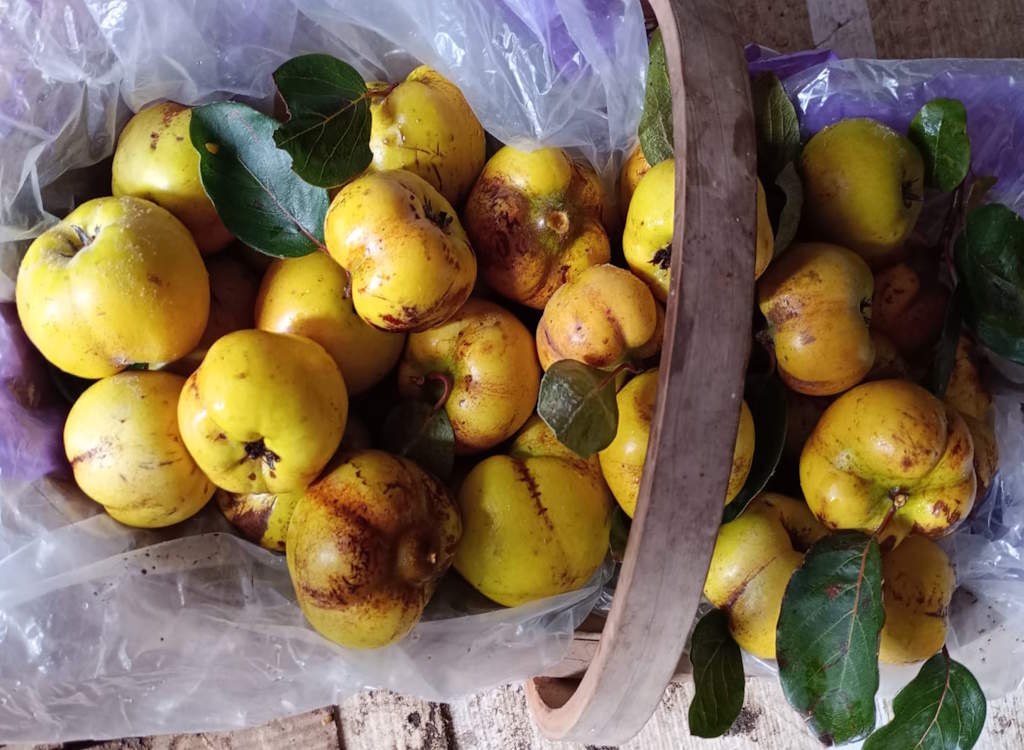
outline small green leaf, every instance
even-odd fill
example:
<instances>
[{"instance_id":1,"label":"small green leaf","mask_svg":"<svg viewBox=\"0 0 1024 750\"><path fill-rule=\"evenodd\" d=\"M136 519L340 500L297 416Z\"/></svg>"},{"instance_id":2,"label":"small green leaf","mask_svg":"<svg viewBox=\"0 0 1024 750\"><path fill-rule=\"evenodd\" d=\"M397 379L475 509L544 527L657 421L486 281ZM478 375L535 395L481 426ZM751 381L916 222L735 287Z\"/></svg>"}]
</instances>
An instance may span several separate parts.
<instances>
[{"instance_id":1,"label":"small green leaf","mask_svg":"<svg viewBox=\"0 0 1024 750\"><path fill-rule=\"evenodd\" d=\"M965 227L955 242L955 257L960 284L964 289L964 316L968 324L987 347L998 354L1024 364L1024 220L1006 206L999 204L984 204L968 214Z\"/></svg>"},{"instance_id":2,"label":"small green leaf","mask_svg":"<svg viewBox=\"0 0 1024 750\"><path fill-rule=\"evenodd\" d=\"M665 49L660 29L656 29L649 42L649 62L646 85L644 107L638 128L638 135L642 151L648 163L652 166L673 156L672 97L668 73Z\"/></svg>"},{"instance_id":3,"label":"small green leaf","mask_svg":"<svg viewBox=\"0 0 1024 750\"><path fill-rule=\"evenodd\" d=\"M723 523L733 520L743 512L757 494L763 490L778 466L785 446L787 427L786 389L778 376L773 373L766 375L748 375L744 396L753 417L755 429L754 455L746 481L737 495L725 508L723 515Z\"/></svg>"},{"instance_id":4,"label":"small green leaf","mask_svg":"<svg viewBox=\"0 0 1024 750\"><path fill-rule=\"evenodd\" d=\"M631 518L616 504L613 514L611 523L610 542L610 551L614 560L620 562L624 559L625 551L631 526Z\"/></svg>"},{"instance_id":5,"label":"small green leaf","mask_svg":"<svg viewBox=\"0 0 1024 750\"><path fill-rule=\"evenodd\" d=\"M575 360L566 359L554 363L543 376L540 384L537 413L550 428L561 443L585 459L608 446L614 438L617 429L618 417L614 376L607 372L593 368Z\"/></svg>"},{"instance_id":6,"label":"small green leaf","mask_svg":"<svg viewBox=\"0 0 1024 750\"><path fill-rule=\"evenodd\" d=\"M292 156L292 169L307 183L326 188L339 186L368 167L373 157L369 145L371 120L367 87L359 73L347 63L325 54L307 54L288 60L275 71L274 80L288 110L289 118L274 134L274 142Z\"/></svg>"},{"instance_id":7,"label":"small green leaf","mask_svg":"<svg viewBox=\"0 0 1024 750\"><path fill-rule=\"evenodd\" d=\"M741 711L745 692L744 673L740 649L730 634L727 612L716 609L709 612L698 621L691 636L690 655L695 686L695 694L688 713L690 734L698 737L711 738L720 736L730 729Z\"/></svg>"},{"instance_id":8,"label":"small green leaf","mask_svg":"<svg viewBox=\"0 0 1024 750\"><path fill-rule=\"evenodd\" d=\"M783 202L775 225L774 250L773 259L777 258L787 250L795 238L799 228L803 206L803 190L802 183L794 162L789 162L782 169L775 178L775 185L782 196Z\"/></svg>"},{"instance_id":9,"label":"small green leaf","mask_svg":"<svg viewBox=\"0 0 1024 750\"><path fill-rule=\"evenodd\" d=\"M909 127L909 138L918 148L924 161L926 186L948 192L956 188L965 178L969 170L971 154L970 143L967 133L966 111L961 101L947 98L935 98L926 103L915 116Z\"/></svg>"},{"instance_id":10,"label":"small green leaf","mask_svg":"<svg viewBox=\"0 0 1024 750\"><path fill-rule=\"evenodd\" d=\"M124 368L127 370L139 370L144 371L149 369L148 363L133 363Z\"/></svg>"},{"instance_id":11,"label":"small green leaf","mask_svg":"<svg viewBox=\"0 0 1024 750\"><path fill-rule=\"evenodd\" d=\"M291 170L291 156L275 146L274 133L279 123L245 105L233 102L217 102L193 108L190 129L191 142L200 155L200 174L203 186L223 223L239 240L263 253L276 257L298 257L323 248L323 227L328 205L327 191L308 184Z\"/></svg>"},{"instance_id":12,"label":"small green leaf","mask_svg":"<svg viewBox=\"0 0 1024 750\"><path fill-rule=\"evenodd\" d=\"M381 441L384 449L414 461L427 471L442 479L447 479L453 471L455 437L453 428L446 412L443 408L435 410L433 405L421 401L409 400L399 402L386 417L381 430Z\"/></svg>"},{"instance_id":13,"label":"small green leaf","mask_svg":"<svg viewBox=\"0 0 1024 750\"><path fill-rule=\"evenodd\" d=\"M987 707L985 697L976 679L967 668L950 658L946 648L926 661L915 678L898 693L894 700L894 719L869 736L864 745L864 750L969 750L975 746L985 722Z\"/></svg>"},{"instance_id":14,"label":"small green leaf","mask_svg":"<svg viewBox=\"0 0 1024 750\"><path fill-rule=\"evenodd\" d=\"M801 148L798 116L795 109L779 79L774 73L766 72L754 77L751 84L757 144L758 172L765 186L772 184L783 168L797 157Z\"/></svg>"},{"instance_id":15,"label":"small green leaf","mask_svg":"<svg viewBox=\"0 0 1024 750\"><path fill-rule=\"evenodd\" d=\"M948 386L954 367L959 340L963 317L962 298L962 289L957 287L950 296L944 317L942 329L929 376L929 389L937 396L942 398Z\"/></svg>"},{"instance_id":16,"label":"small green leaf","mask_svg":"<svg viewBox=\"0 0 1024 750\"><path fill-rule=\"evenodd\" d=\"M807 553L802 566L793 574L785 591L776 633L777 658L780 679L786 698L825 745L842 744L865 737L875 726L875 696L879 684L878 651L884 616L881 594L881 559L877 539L858 532L839 532L819 540Z\"/></svg>"}]
</instances>

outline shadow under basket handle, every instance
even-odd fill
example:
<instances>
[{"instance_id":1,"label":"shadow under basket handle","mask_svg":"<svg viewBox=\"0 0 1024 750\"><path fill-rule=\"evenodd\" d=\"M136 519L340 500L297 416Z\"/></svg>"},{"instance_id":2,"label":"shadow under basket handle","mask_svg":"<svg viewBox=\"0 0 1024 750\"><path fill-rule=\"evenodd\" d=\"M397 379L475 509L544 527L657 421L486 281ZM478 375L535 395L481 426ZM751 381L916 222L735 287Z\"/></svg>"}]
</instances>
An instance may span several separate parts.
<instances>
[{"instance_id":1,"label":"shadow under basket handle","mask_svg":"<svg viewBox=\"0 0 1024 750\"><path fill-rule=\"evenodd\" d=\"M637 734L656 709L682 655L700 599L720 521L732 459L750 340L755 248L755 136L747 69L735 19L727 4L713 0L650 0L663 35L673 98L672 113L675 150L675 208L670 287L656 405L636 511L611 610L591 664L581 679L535 678L525 685L531 712L546 737L596 745L619 745Z\"/></svg>"}]
</instances>

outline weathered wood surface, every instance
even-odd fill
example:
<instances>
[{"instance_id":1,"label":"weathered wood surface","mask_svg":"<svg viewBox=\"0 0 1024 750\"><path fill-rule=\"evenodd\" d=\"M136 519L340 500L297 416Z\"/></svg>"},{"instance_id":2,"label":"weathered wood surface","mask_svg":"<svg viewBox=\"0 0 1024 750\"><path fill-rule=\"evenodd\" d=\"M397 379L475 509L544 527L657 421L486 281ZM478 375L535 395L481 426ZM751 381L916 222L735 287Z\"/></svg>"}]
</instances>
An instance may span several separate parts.
<instances>
[{"instance_id":1,"label":"weathered wood surface","mask_svg":"<svg viewBox=\"0 0 1024 750\"><path fill-rule=\"evenodd\" d=\"M495 748L502 750L583 750L583 745L547 742L527 717L525 694L520 686L505 686L444 706L378 691L359 694L336 708L327 708L240 732L122 740L103 744L75 743L74 748L171 750L277 750L282 747L303 750L471 750ZM1024 0L857 0L731 0L743 37L784 52L817 47L830 47L843 56L912 57L1018 57L1024 55ZM747 701L737 725L727 737L712 741L690 738L685 717L693 686L685 682L670 686L653 718L635 739L622 747L632 750L809 750L819 747L788 708L775 680L755 679L747 682ZM1024 745L1024 688L1004 699L989 702L989 718L976 748L987 750L1020 750Z\"/></svg>"}]
</instances>

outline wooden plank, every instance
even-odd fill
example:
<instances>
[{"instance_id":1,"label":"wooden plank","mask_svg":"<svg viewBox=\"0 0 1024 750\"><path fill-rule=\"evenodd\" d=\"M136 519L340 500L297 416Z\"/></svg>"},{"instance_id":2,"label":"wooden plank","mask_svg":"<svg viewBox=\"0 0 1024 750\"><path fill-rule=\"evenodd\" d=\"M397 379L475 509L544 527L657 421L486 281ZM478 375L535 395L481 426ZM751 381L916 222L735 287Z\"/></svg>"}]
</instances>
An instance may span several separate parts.
<instances>
[{"instance_id":1,"label":"wooden plank","mask_svg":"<svg viewBox=\"0 0 1024 750\"><path fill-rule=\"evenodd\" d=\"M808 49L814 46L808 9L806 0L735 0L732 4L740 32L740 37L743 42L755 42L780 52L793 52Z\"/></svg>"},{"instance_id":2,"label":"wooden plank","mask_svg":"<svg viewBox=\"0 0 1024 750\"><path fill-rule=\"evenodd\" d=\"M879 56L893 58L960 57L1024 57L1024 0L983 0L979 2L963 2L959 0L867 0Z\"/></svg>"},{"instance_id":3,"label":"wooden plank","mask_svg":"<svg viewBox=\"0 0 1024 750\"><path fill-rule=\"evenodd\" d=\"M454 750L455 746L451 739L453 732L448 706L429 702L383 690L374 690L354 695L339 706L338 722L344 750Z\"/></svg>"},{"instance_id":4,"label":"wooden plank","mask_svg":"<svg viewBox=\"0 0 1024 750\"><path fill-rule=\"evenodd\" d=\"M876 56L876 49L871 18L866 0L806 0L814 47L831 49L843 57L865 57L872 58Z\"/></svg>"}]
</instances>

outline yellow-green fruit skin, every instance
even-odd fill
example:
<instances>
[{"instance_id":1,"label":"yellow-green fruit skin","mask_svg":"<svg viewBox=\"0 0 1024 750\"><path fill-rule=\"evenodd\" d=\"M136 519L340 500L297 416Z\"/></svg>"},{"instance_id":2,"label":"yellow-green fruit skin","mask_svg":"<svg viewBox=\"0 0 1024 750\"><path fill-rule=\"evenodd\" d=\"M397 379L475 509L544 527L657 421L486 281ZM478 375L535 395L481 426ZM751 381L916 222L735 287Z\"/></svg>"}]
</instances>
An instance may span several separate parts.
<instances>
[{"instance_id":1,"label":"yellow-green fruit skin","mask_svg":"<svg viewBox=\"0 0 1024 750\"><path fill-rule=\"evenodd\" d=\"M924 166L921 155L909 140L882 123L866 118L841 120L813 135L804 148L798 162L803 184L805 216L819 238L840 244L857 252L874 267L887 264L897 258L915 226L922 207Z\"/></svg>"},{"instance_id":2,"label":"yellow-green fruit skin","mask_svg":"<svg viewBox=\"0 0 1024 750\"><path fill-rule=\"evenodd\" d=\"M217 486L235 493L281 493L303 489L315 479L336 451L347 423L348 399L343 378L335 362L319 344L305 337L255 330L233 332L215 342L201 365L188 379L178 404L178 418L184 443L201 468Z\"/></svg>"},{"instance_id":3,"label":"yellow-green fruit skin","mask_svg":"<svg viewBox=\"0 0 1024 750\"><path fill-rule=\"evenodd\" d=\"M255 305L256 326L264 330L301 335L312 339L324 347L341 369L349 394L359 394L373 386L395 367L405 343L405 333L393 333L374 328L357 315L348 287L346 271L325 253L313 253L300 258L274 260L265 273Z\"/></svg>"},{"instance_id":4,"label":"yellow-green fruit skin","mask_svg":"<svg viewBox=\"0 0 1024 750\"><path fill-rule=\"evenodd\" d=\"M618 191L620 218L624 225L626 220L630 203L637 186L642 178L651 168L644 155L641 147L638 143L623 162L620 172Z\"/></svg>"},{"instance_id":5,"label":"yellow-green fruit skin","mask_svg":"<svg viewBox=\"0 0 1024 750\"><path fill-rule=\"evenodd\" d=\"M149 200L170 211L189 229L202 254L217 252L234 238L220 220L216 210L201 184L199 156L190 139L191 108L172 102L162 102L143 109L129 120L119 138L112 164L112 192L114 196L133 196Z\"/></svg>"},{"instance_id":6,"label":"yellow-green fruit skin","mask_svg":"<svg viewBox=\"0 0 1024 750\"><path fill-rule=\"evenodd\" d=\"M53 365L75 376L94 379L113 375L133 363L162 363L177 360L189 353L199 342L208 319L210 300L209 278L194 241L184 225L165 210L148 201L130 197L106 197L84 203L33 242L21 262L16 285L16 301L19 318L29 339Z\"/></svg>"},{"instance_id":7,"label":"yellow-green fruit skin","mask_svg":"<svg viewBox=\"0 0 1024 750\"><path fill-rule=\"evenodd\" d=\"M758 303L770 326L780 375L789 388L808 395L832 395L846 390L859 382L867 375L874 361L875 351L869 330L868 319L873 289L873 277L867 265L858 255L842 247L825 243L802 243L793 246L769 268L758 284Z\"/></svg>"},{"instance_id":8,"label":"yellow-green fruit skin","mask_svg":"<svg viewBox=\"0 0 1024 750\"><path fill-rule=\"evenodd\" d=\"M458 510L444 487L411 461L379 451L363 450L343 455L339 465L306 490L296 506L288 528L286 543L287 564L300 606L312 626L325 637L345 647L364 649L383 647L404 637L416 625L441 576L449 569L462 531Z\"/></svg>"},{"instance_id":9,"label":"yellow-green fruit skin","mask_svg":"<svg viewBox=\"0 0 1024 750\"><path fill-rule=\"evenodd\" d=\"M831 529L850 529L872 534L881 527L891 509L897 509L885 525L881 540L898 543L911 532L934 538L948 534L960 524L973 507L976 489L973 441L961 415L920 386L904 380L881 380L863 384L842 395L826 409L803 449L799 467L801 486L808 505L823 525Z\"/></svg>"},{"instance_id":10,"label":"yellow-green fruit skin","mask_svg":"<svg viewBox=\"0 0 1024 750\"><path fill-rule=\"evenodd\" d=\"M434 373L442 373L451 379L452 387L444 406L454 430L457 454L468 454L488 449L512 436L532 414L538 396L540 373L533 338L527 329L513 314L496 304L479 298L471 298L458 313L442 325L410 335L398 371L399 392L408 399L421 395L424 379Z\"/></svg>"},{"instance_id":11,"label":"yellow-green fruit skin","mask_svg":"<svg viewBox=\"0 0 1024 750\"><path fill-rule=\"evenodd\" d=\"M456 553L455 566L459 573L480 592L501 605L514 606L576 589L584 585L599 568L608 550L612 502L595 463L570 454L561 447L538 418L528 422L507 455L494 455L477 464L466 477L457 496L465 531Z\"/></svg>"},{"instance_id":12,"label":"yellow-green fruit skin","mask_svg":"<svg viewBox=\"0 0 1024 750\"><path fill-rule=\"evenodd\" d=\"M325 239L329 254L350 273L352 299L356 312L369 324L386 331L419 331L440 324L453 315L470 296L476 279L477 265L476 256L450 203L433 187L416 174L402 170L367 173L344 186L332 200L325 222Z\"/></svg>"},{"instance_id":13,"label":"yellow-green fruit skin","mask_svg":"<svg viewBox=\"0 0 1024 750\"><path fill-rule=\"evenodd\" d=\"M536 331L537 350L542 368L546 371L554 362L564 359L573 359L600 369L612 369L625 362L645 359L660 352L664 323L664 314L647 286L630 271L606 264L589 268L557 289L547 304Z\"/></svg>"},{"instance_id":14,"label":"yellow-green fruit skin","mask_svg":"<svg viewBox=\"0 0 1024 750\"><path fill-rule=\"evenodd\" d=\"M485 133L459 88L428 66L419 66L410 73L404 81L393 87L382 85L371 86L371 122L370 147L373 154L372 168L380 171L402 169L415 173L429 183L454 205L461 204L485 162Z\"/></svg>"},{"instance_id":15,"label":"yellow-green fruit skin","mask_svg":"<svg viewBox=\"0 0 1024 750\"><path fill-rule=\"evenodd\" d=\"M885 621L881 634L879 658L885 663L904 664L925 660L937 653L945 644L947 624L946 616L956 584L955 574L949 559L939 546L925 537L911 535L898 546L883 553L882 560L883 585L882 589Z\"/></svg>"},{"instance_id":16,"label":"yellow-green fruit skin","mask_svg":"<svg viewBox=\"0 0 1024 750\"><path fill-rule=\"evenodd\" d=\"M479 258L481 278L502 296L535 309L542 309L558 287L577 276L586 268L610 261L610 245L602 219L606 201L600 181L592 168L571 158L564 150L544 147L527 153L506 145L493 155L478 178L466 202L463 218L467 231Z\"/></svg>"},{"instance_id":17,"label":"yellow-green fruit skin","mask_svg":"<svg viewBox=\"0 0 1024 750\"><path fill-rule=\"evenodd\" d=\"M283 552L285 548L287 531L295 506L303 494L303 491L276 494L272 493L258 493L240 494L230 493L224 490L218 490L215 495L219 508L230 523L236 527L243 537L271 551Z\"/></svg>"},{"instance_id":18,"label":"yellow-green fruit skin","mask_svg":"<svg viewBox=\"0 0 1024 750\"><path fill-rule=\"evenodd\" d=\"M730 630L737 643L748 652L760 658L775 659L775 634L783 596L791 575L802 563L805 550L826 534L803 502L773 493L761 493L740 517L721 526L716 542L704 588L704 594L714 605L728 611Z\"/></svg>"},{"instance_id":19,"label":"yellow-green fruit skin","mask_svg":"<svg viewBox=\"0 0 1024 750\"><path fill-rule=\"evenodd\" d=\"M767 209L766 194L761 181L757 177L756 182L756 201L757 219L756 223L755 280L761 277L774 257L774 235Z\"/></svg>"},{"instance_id":20,"label":"yellow-green fruit skin","mask_svg":"<svg viewBox=\"0 0 1024 750\"><path fill-rule=\"evenodd\" d=\"M675 167L673 159L667 159L651 167L639 181L630 202L622 239L624 256L631 270L649 285L656 297L662 302L667 301L670 277L670 256L674 225L675 189Z\"/></svg>"},{"instance_id":21,"label":"yellow-green fruit skin","mask_svg":"<svg viewBox=\"0 0 1024 750\"><path fill-rule=\"evenodd\" d=\"M603 477L623 511L632 519L635 512L640 484L643 472L657 395L658 370L650 370L635 377L619 390L616 397L619 415L617 430L612 442L598 454ZM744 400L741 404L741 414L725 501L730 503L745 483L752 462L755 438L752 414Z\"/></svg>"},{"instance_id":22,"label":"yellow-green fruit skin","mask_svg":"<svg viewBox=\"0 0 1024 750\"><path fill-rule=\"evenodd\" d=\"M102 505L113 518L129 526L152 528L168 526L187 519L202 509L214 492L214 487L193 460L182 442L177 420L177 404L185 379L171 373L130 371L102 379L88 388L73 405L64 427L64 447L77 483L84 493Z\"/></svg>"}]
</instances>

